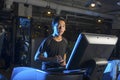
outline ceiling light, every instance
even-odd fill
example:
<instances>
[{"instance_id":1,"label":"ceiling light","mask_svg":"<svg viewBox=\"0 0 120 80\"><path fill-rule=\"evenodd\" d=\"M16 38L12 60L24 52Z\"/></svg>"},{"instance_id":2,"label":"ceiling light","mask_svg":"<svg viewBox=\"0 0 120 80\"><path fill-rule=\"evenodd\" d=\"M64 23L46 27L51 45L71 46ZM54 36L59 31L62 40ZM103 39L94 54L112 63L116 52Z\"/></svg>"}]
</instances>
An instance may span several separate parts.
<instances>
[{"instance_id":1,"label":"ceiling light","mask_svg":"<svg viewBox=\"0 0 120 80\"><path fill-rule=\"evenodd\" d=\"M100 19L98 19L97 22L100 23L103 21Z\"/></svg>"},{"instance_id":2,"label":"ceiling light","mask_svg":"<svg viewBox=\"0 0 120 80\"><path fill-rule=\"evenodd\" d=\"M49 16L53 16L55 14L55 10L51 9L50 6L46 6L44 13L44 15Z\"/></svg>"},{"instance_id":3,"label":"ceiling light","mask_svg":"<svg viewBox=\"0 0 120 80\"><path fill-rule=\"evenodd\" d=\"M102 5L99 1L95 0L88 0L85 5L85 7L92 8L98 8L102 6Z\"/></svg>"},{"instance_id":4,"label":"ceiling light","mask_svg":"<svg viewBox=\"0 0 120 80\"><path fill-rule=\"evenodd\" d=\"M97 23L101 23L105 20L103 18L99 17L97 17L96 20Z\"/></svg>"},{"instance_id":5,"label":"ceiling light","mask_svg":"<svg viewBox=\"0 0 120 80\"><path fill-rule=\"evenodd\" d=\"M95 3L91 3L90 5L91 7L95 7L97 5Z\"/></svg>"},{"instance_id":6,"label":"ceiling light","mask_svg":"<svg viewBox=\"0 0 120 80\"><path fill-rule=\"evenodd\" d=\"M51 14L51 11L48 11L47 13L48 15Z\"/></svg>"}]
</instances>

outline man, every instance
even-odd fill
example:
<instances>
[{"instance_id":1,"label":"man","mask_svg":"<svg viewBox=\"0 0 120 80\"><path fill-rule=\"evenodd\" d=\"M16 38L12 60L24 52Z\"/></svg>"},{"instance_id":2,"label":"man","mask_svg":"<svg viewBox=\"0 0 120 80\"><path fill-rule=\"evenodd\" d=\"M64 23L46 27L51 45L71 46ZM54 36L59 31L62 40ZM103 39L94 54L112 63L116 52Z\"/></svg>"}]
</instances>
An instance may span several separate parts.
<instances>
[{"instance_id":1,"label":"man","mask_svg":"<svg viewBox=\"0 0 120 80\"><path fill-rule=\"evenodd\" d=\"M62 17L56 16L58 17L56 17L52 20L52 24L53 34L46 38L41 44L38 50L35 55L34 60L37 61L42 61L42 70L47 70L45 69L53 68L64 67L66 64L66 58L67 44L68 44L66 39L62 36L66 29L65 19Z\"/></svg>"}]
</instances>

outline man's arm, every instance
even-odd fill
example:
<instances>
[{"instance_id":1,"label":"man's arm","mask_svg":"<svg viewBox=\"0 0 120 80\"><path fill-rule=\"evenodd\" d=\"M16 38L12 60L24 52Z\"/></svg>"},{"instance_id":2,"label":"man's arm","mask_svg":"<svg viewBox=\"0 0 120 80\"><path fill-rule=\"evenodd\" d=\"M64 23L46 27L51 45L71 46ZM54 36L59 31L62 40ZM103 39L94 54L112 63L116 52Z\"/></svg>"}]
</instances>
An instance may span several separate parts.
<instances>
[{"instance_id":1,"label":"man's arm","mask_svg":"<svg viewBox=\"0 0 120 80\"><path fill-rule=\"evenodd\" d=\"M45 53L41 53L38 51L37 51L35 56L34 59L36 61L49 62L58 62L59 58L58 60L58 56L53 57L49 57L49 59L46 55L45 57Z\"/></svg>"},{"instance_id":2,"label":"man's arm","mask_svg":"<svg viewBox=\"0 0 120 80\"><path fill-rule=\"evenodd\" d=\"M44 53L43 55L41 55L39 56L39 60L45 62L57 62L57 57L56 56L54 57L45 57Z\"/></svg>"}]
</instances>

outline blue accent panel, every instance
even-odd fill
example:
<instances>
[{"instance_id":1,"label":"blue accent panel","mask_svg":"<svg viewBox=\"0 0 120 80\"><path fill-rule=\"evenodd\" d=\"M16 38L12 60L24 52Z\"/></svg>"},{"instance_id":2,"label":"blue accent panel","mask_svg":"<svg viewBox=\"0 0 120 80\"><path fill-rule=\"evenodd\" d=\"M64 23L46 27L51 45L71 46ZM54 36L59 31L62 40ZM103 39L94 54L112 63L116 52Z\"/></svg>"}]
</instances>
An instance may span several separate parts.
<instances>
[{"instance_id":1,"label":"blue accent panel","mask_svg":"<svg viewBox=\"0 0 120 80\"><path fill-rule=\"evenodd\" d=\"M67 69L72 59L72 55L73 57L74 55L79 43L80 43L82 36L82 35L81 33L78 37L78 38L73 49L69 59L66 65L66 69Z\"/></svg>"},{"instance_id":2,"label":"blue accent panel","mask_svg":"<svg viewBox=\"0 0 120 80\"><path fill-rule=\"evenodd\" d=\"M37 69L26 67L18 67L14 68L14 69L12 73L11 80L36 80L40 79L41 80L45 80L46 77L45 77L47 73L43 71Z\"/></svg>"}]
</instances>

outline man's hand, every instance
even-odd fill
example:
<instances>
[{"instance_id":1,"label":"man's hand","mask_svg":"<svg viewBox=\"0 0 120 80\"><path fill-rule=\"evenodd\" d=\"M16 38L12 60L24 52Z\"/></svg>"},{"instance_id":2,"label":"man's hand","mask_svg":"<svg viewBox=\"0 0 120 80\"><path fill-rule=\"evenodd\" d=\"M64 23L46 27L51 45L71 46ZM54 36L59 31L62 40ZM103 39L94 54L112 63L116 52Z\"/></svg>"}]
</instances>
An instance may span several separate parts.
<instances>
[{"instance_id":1,"label":"man's hand","mask_svg":"<svg viewBox=\"0 0 120 80\"><path fill-rule=\"evenodd\" d=\"M63 58L59 55L57 55L56 58L57 58L57 62L62 66L65 66L66 64Z\"/></svg>"}]
</instances>

